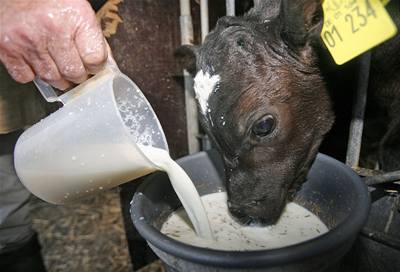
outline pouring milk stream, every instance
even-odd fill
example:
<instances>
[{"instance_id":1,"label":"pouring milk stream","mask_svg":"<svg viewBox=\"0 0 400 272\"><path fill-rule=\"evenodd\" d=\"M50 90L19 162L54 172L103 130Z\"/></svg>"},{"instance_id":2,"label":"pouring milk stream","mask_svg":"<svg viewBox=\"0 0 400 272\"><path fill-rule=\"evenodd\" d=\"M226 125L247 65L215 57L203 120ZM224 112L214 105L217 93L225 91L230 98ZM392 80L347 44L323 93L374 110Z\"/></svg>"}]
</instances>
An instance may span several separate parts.
<instances>
[{"instance_id":1,"label":"pouring milk stream","mask_svg":"<svg viewBox=\"0 0 400 272\"><path fill-rule=\"evenodd\" d=\"M35 83L48 102L60 101L63 107L25 131L18 140L14 153L14 161L17 174L24 185L34 194L40 198L51 203L62 204L100 190L108 189L158 170L163 170L169 175L172 185L188 215L198 235L205 238L212 238L212 234L202 202L194 185L183 169L170 158L167 143L161 126L152 108L138 87L113 64L108 64L105 69L72 90L58 97L50 85L36 78Z\"/></svg>"}]
</instances>

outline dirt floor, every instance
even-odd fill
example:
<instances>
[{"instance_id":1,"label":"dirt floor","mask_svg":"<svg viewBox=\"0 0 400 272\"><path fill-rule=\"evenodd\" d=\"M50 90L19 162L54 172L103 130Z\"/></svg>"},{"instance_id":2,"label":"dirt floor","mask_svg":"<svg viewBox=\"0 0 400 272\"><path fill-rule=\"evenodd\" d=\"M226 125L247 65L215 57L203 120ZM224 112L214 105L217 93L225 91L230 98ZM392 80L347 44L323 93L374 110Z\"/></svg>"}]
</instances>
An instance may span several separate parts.
<instances>
[{"instance_id":1,"label":"dirt floor","mask_svg":"<svg viewBox=\"0 0 400 272\"><path fill-rule=\"evenodd\" d=\"M42 252L48 272L82 271L111 272L119 272L132 271L132 267L129 255L122 218L119 195L117 190L112 190L83 200L72 205L60 206L48 204L37 199L34 200L34 209L33 213L34 221L34 227L37 231L42 245ZM159 262L154 263L145 268L140 270L140 272L160 272L164 270Z\"/></svg>"}]
</instances>

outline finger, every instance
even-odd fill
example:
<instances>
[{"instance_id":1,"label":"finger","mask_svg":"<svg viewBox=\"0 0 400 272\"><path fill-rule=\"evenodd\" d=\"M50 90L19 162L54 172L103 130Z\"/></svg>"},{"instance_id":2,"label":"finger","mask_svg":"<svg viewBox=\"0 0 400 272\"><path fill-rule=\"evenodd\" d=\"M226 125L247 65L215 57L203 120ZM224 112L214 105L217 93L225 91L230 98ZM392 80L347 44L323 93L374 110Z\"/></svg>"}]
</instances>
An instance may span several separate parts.
<instances>
[{"instance_id":1,"label":"finger","mask_svg":"<svg viewBox=\"0 0 400 272\"><path fill-rule=\"evenodd\" d=\"M71 40L65 41L58 40L58 42L51 43L49 46L49 53L56 65L61 75L65 80L70 81L76 84L83 82L88 78L88 74L81 59L77 49L74 44Z\"/></svg>"},{"instance_id":2,"label":"finger","mask_svg":"<svg viewBox=\"0 0 400 272\"><path fill-rule=\"evenodd\" d=\"M96 19L93 14L93 19L87 24L82 26L78 29L77 34L75 38L75 44L83 63L86 68L87 72L94 74L100 71L104 66L106 62L107 58L107 51L103 34L99 25Z\"/></svg>"},{"instance_id":3,"label":"finger","mask_svg":"<svg viewBox=\"0 0 400 272\"><path fill-rule=\"evenodd\" d=\"M35 76L30 66L26 63L24 59L20 58L16 58L0 54L0 60L4 65L11 77L16 81L20 83L27 83L33 80Z\"/></svg>"},{"instance_id":4,"label":"finger","mask_svg":"<svg viewBox=\"0 0 400 272\"><path fill-rule=\"evenodd\" d=\"M30 64L34 71L36 75L40 77L40 78L56 88L61 90L65 90L72 85L62 77L58 70L57 66L49 54L47 52L39 55L37 54L30 54L31 60Z\"/></svg>"}]
</instances>

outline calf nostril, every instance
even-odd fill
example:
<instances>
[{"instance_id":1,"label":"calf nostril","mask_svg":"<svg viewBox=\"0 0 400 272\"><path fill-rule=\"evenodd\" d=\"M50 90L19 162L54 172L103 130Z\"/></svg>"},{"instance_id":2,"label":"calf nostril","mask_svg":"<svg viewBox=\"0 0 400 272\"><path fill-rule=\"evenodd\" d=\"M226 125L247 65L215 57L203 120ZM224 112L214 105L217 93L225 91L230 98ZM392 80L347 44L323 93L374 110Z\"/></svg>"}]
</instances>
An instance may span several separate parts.
<instances>
[{"instance_id":1,"label":"calf nostril","mask_svg":"<svg viewBox=\"0 0 400 272\"><path fill-rule=\"evenodd\" d=\"M236 204L231 202L232 201L228 201L227 203L229 210L235 212L235 213L239 213L240 211L240 209L239 205Z\"/></svg>"},{"instance_id":2,"label":"calf nostril","mask_svg":"<svg viewBox=\"0 0 400 272\"><path fill-rule=\"evenodd\" d=\"M231 157L226 155L223 155L223 157L225 164L228 169L233 169L237 167L238 163L238 159L235 155L235 157Z\"/></svg>"},{"instance_id":3,"label":"calf nostril","mask_svg":"<svg viewBox=\"0 0 400 272\"><path fill-rule=\"evenodd\" d=\"M266 203L261 200L255 200L249 201L245 203L236 203L228 200L227 204L228 206L229 212L236 221L243 225L269 225L276 224L280 217L281 213L280 209L270 208L266 208L264 204Z\"/></svg>"}]
</instances>

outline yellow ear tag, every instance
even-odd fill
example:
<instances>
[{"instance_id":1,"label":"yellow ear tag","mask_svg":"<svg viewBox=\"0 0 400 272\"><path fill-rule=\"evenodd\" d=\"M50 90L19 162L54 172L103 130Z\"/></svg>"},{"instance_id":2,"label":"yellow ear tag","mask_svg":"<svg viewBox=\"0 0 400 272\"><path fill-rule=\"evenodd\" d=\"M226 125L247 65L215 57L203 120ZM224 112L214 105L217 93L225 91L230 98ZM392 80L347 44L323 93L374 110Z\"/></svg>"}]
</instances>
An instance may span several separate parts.
<instances>
[{"instance_id":1,"label":"yellow ear tag","mask_svg":"<svg viewBox=\"0 0 400 272\"><path fill-rule=\"evenodd\" d=\"M379 44L394 36L397 32L396 26L387 12L384 6L388 1L381 0L325 0L323 3L324 17L324 25L321 33L321 37L336 63L340 65L348 61Z\"/></svg>"}]
</instances>

